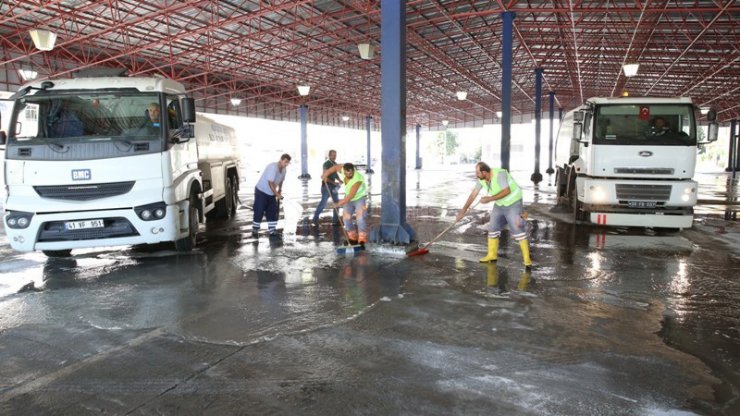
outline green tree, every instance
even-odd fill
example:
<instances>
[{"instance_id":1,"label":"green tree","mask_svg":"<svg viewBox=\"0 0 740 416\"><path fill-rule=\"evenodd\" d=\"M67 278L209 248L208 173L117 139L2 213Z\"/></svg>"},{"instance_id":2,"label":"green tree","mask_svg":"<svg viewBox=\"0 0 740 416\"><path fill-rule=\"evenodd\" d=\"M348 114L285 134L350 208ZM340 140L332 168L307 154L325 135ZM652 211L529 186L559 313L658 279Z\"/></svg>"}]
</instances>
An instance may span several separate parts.
<instances>
[{"instance_id":1,"label":"green tree","mask_svg":"<svg viewBox=\"0 0 740 416\"><path fill-rule=\"evenodd\" d=\"M438 132L436 140L436 146L442 156L449 156L455 154L456 149L459 145L457 141L457 134L452 132L448 130Z\"/></svg>"}]
</instances>

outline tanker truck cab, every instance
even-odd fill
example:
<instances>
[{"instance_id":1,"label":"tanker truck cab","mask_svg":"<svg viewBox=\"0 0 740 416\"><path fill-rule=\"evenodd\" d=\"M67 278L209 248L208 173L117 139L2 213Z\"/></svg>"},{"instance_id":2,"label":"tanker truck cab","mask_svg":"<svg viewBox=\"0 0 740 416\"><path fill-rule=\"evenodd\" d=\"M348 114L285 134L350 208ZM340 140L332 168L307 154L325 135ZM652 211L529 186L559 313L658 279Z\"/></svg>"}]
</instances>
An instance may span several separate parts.
<instances>
[{"instance_id":1,"label":"tanker truck cab","mask_svg":"<svg viewBox=\"0 0 740 416\"><path fill-rule=\"evenodd\" d=\"M184 86L174 81L161 78L104 77L44 81L30 84L15 94L7 140L5 173L7 190L4 219L7 236L13 249L21 251L43 250L49 256L68 256L72 249L82 248L174 242L177 250L188 251L195 245L199 225L207 211L215 207L214 191L205 189L195 132L196 115L193 98L186 98ZM224 194L222 184L217 186L222 199Z\"/></svg>"},{"instance_id":2,"label":"tanker truck cab","mask_svg":"<svg viewBox=\"0 0 740 416\"><path fill-rule=\"evenodd\" d=\"M592 98L584 105L567 113L561 124L556 146L557 174L556 184L559 202L570 209L575 222L589 222L600 225L679 228L690 228L693 221L693 208L697 201L698 185L693 179L698 144L716 140L717 124L710 122L706 140L701 141L695 115L696 109L689 98L631 98Z\"/></svg>"}]
</instances>

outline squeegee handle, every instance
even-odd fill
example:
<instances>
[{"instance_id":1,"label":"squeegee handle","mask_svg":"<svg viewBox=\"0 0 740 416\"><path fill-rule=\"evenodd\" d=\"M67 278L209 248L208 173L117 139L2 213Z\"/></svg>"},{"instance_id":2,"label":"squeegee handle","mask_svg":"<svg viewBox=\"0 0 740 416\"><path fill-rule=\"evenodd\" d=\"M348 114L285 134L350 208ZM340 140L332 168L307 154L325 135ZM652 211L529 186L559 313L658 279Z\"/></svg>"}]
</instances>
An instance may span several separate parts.
<instances>
[{"instance_id":1,"label":"squeegee handle","mask_svg":"<svg viewBox=\"0 0 740 416\"><path fill-rule=\"evenodd\" d=\"M422 249L425 249L435 242L440 238L447 232L455 226L456 226L458 222L457 221L452 224L444 229L444 230L422 247Z\"/></svg>"},{"instance_id":2,"label":"squeegee handle","mask_svg":"<svg viewBox=\"0 0 740 416\"><path fill-rule=\"evenodd\" d=\"M429 242L421 249L425 249L435 242L451 229L455 227L458 223L459 221L457 220L447 227ZM480 201L479 199L478 201L469 208L460 220L466 215L467 215L467 212L471 210L477 206Z\"/></svg>"},{"instance_id":3,"label":"squeegee handle","mask_svg":"<svg viewBox=\"0 0 740 416\"><path fill-rule=\"evenodd\" d=\"M332 201L332 207L338 220L343 231L347 242L348 245L350 241L347 230L345 229L344 224L342 217L339 213L337 206L331 197L331 191L328 186L327 182L323 182L326 189L329 194L329 197Z\"/></svg>"}]
</instances>

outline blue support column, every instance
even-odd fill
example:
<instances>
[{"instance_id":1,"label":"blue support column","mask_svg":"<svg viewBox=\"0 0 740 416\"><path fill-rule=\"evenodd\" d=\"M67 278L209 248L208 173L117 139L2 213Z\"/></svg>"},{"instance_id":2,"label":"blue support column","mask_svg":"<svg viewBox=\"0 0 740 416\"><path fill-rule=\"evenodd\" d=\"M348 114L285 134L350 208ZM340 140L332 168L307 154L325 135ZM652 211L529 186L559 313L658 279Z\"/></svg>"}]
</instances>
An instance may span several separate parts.
<instances>
[{"instance_id":1,"label":"blue support column","mask_svg":"<svg viewBox=\"0 0 740 416\"><path fill-rule=\"evenodd\" d=\"M502 117L501 121L502 125L501 154L501 167L508 170L510 166L511 123L512 68L513 26L513 21L516 16L514 12L508 11L502 13L503 24L502 41L502 61L501 65L502 69Z\"/></svg>"},{"instance_id":2,"label":"blue support column","mask_svg":"<svg viewBox=\"0 0 740 416\"><path fill-rule=\"evenodd\" d=\"M738 152L738 143L736 130L738 121L734 119L730 121L730 135L728 157L728 165L724 171L733 172L733 177L735 172L738 168Z\"/></svg>"},{"instance_id":3,"label":"blue support column","mask_svg":"<svg viewBox=\"0 0 740 416\"><path fill-rule=\"evenodd\" d=\"M366 124L367 142L367 156L366 173L372 174L374 171L372 168L371 144L371 136L372 116L367 115L365 120Z\"/></svg>"},{"instance_id":4,"label":"blue support column","mask_svg":"<svg viewBox=\"0 0 740 416\"><path fill-rule=\"evenodd\" d=\"M420 155L420 132L421 126L420 124L416 124L416 169L421 169L422 167L422 161Z\"/></svg>"},{"instance_id":5,"label":"blue support column","mask_svg":"<svg viewBox=\"0 0 740 416\"><path fill-rule=\"evenodd\" d=\"M301 175L298 177L301 179L311 179L309 172L308 174L307 147L307 125L308 107L305 105L301 105L299 109L301 132Z\"/></svg>"},{"instance_id":6,"label":"blue support column","mask_svg":"<svg viewBox=\"0 0 740 416\"><path fill-rule=\"evenodd\" d=\"M736 171L740 170L740 120L733 119L731 125L731 137L733 141L734 139L735 145L735 166L733 170L733 179L734 179Z\"/></svg>"},{"instance_id":7,"label":"blue support column","mask_svg":"<svg viewBox=\"0 0 740 416\"><path fill-rule=\"evenodd\" d=\"M554 173L553 162L554 131L554 104L555 92L550 90L549 95L549 158L549 164L546 173L551 176Z\"/></svg>"},{"instance_id":8,"label":"blue support column","mask_svg":"<svg viewBox=\"0 0 740 416\"><path fill-rule=\"evenodd\" d=\"M383 47L381 58L381 113L382 167L381 224L373 228L371 236L372 241L399 244L407 244L416 239L415 232L406 221L406 156L405 152L406 132L406 0L381 0L381 43Z\"/></svg>"},{"instance_id":9,"label":"blue support column","mask_svg":"<svg viewBox=\"0 0 740 416\"><path fill-rule=\"evenodd\" d=\"M541 130L541 113L542 77L544 72L542 68L536 68L535 71L535 163L534 172L531 176L531 180L537 185L543 178L540 172Z\"/></svg>"}]
</instances>

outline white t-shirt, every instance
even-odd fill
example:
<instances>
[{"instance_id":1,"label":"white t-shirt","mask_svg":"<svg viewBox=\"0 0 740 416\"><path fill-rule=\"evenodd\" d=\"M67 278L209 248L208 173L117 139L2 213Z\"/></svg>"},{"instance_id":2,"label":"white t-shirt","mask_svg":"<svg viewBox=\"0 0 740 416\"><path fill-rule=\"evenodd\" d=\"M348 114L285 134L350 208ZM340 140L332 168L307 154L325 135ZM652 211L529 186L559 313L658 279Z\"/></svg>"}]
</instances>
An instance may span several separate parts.
<instances>
[{"instance_id":1,"label":"white t-shirt","mask_svg":"<svg viewBox=\"0 0 740 416\"><path fill-rule=\"evenodd\" d=\"M273 182L278 188L285 178L287 168L280 172L278 165L278 162L274 162L267 165L258 182L256 188L265 193L269 195L275 195L270 187L268 182Z\"/></svg>"}]
</instances>

